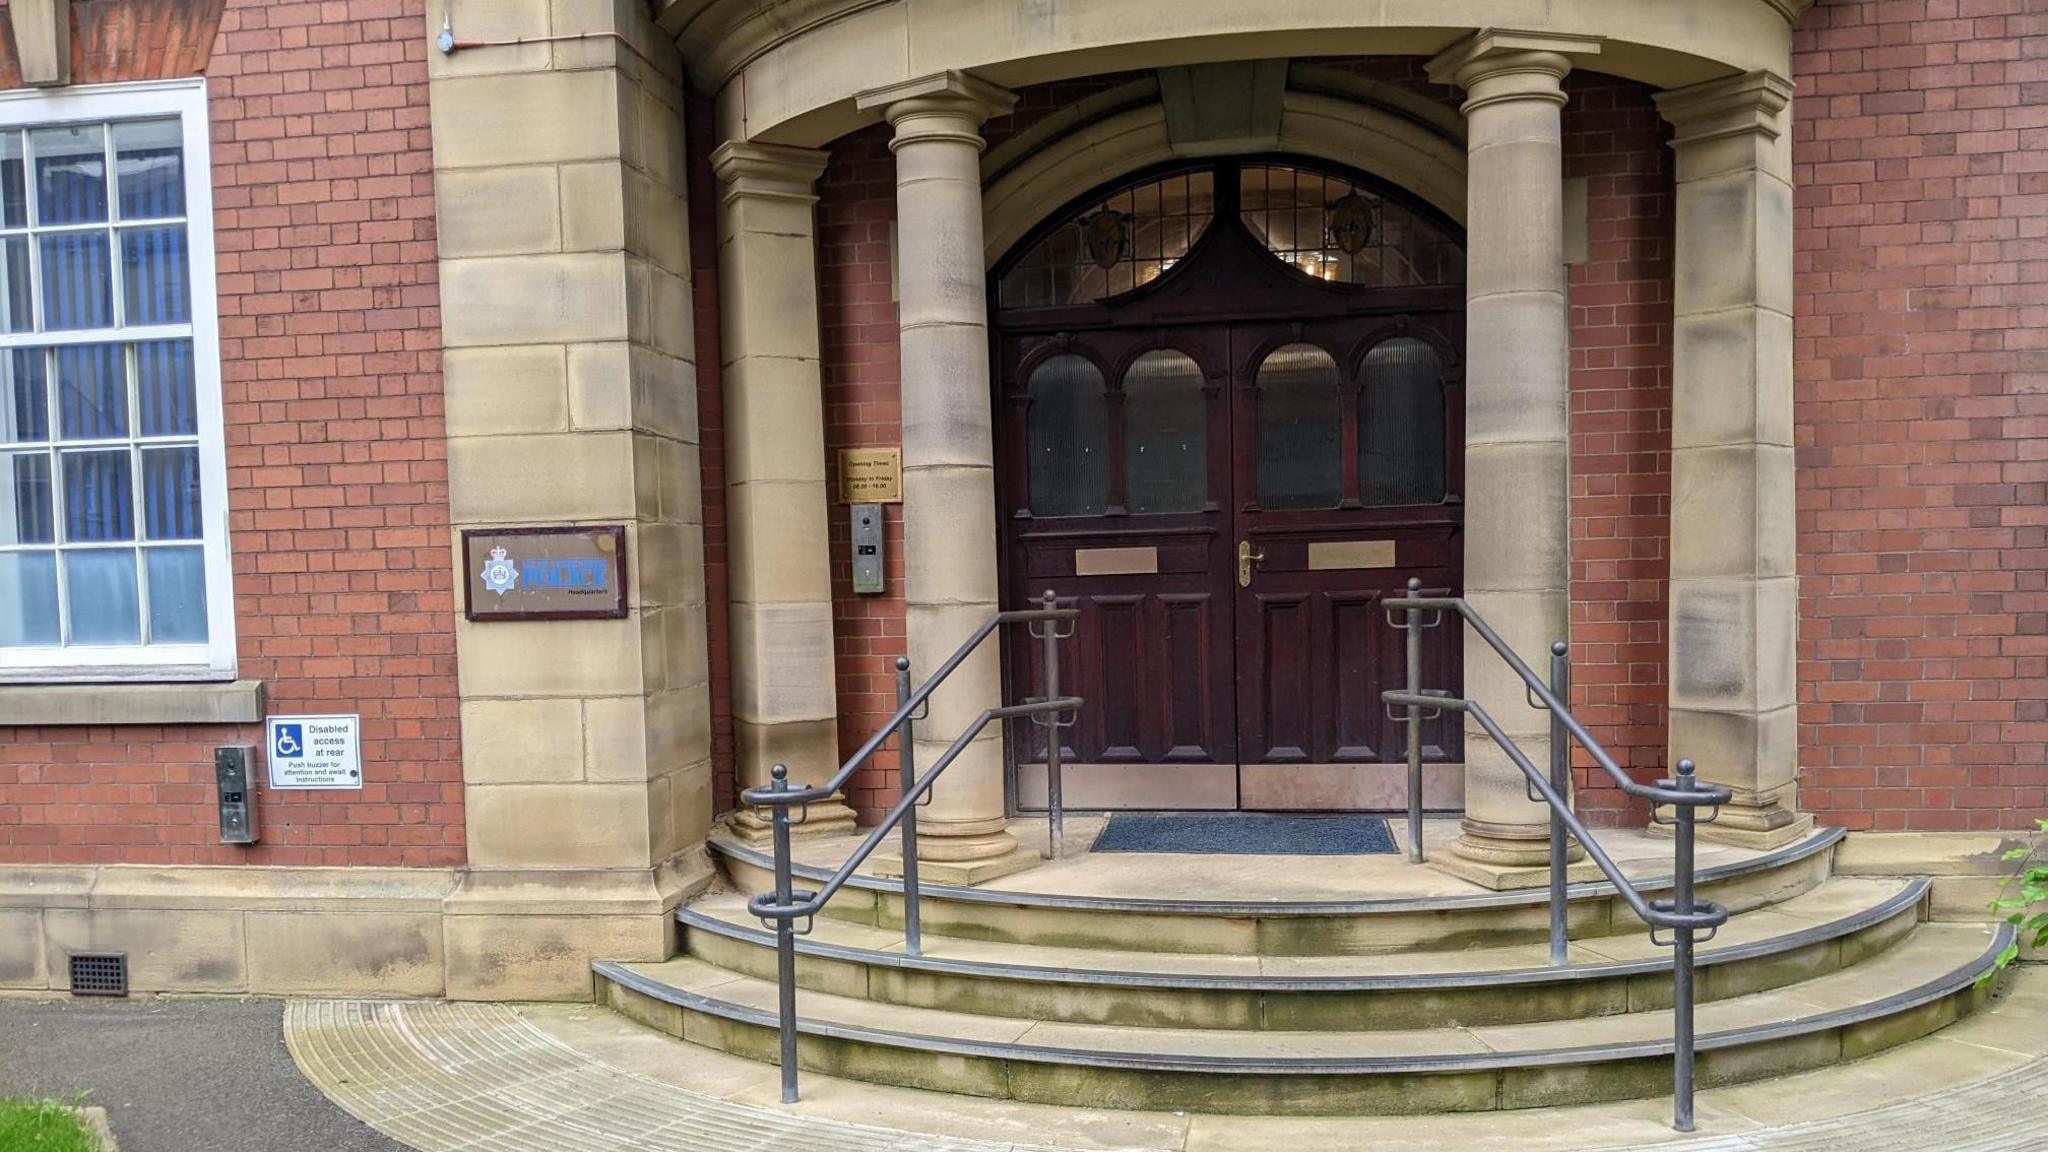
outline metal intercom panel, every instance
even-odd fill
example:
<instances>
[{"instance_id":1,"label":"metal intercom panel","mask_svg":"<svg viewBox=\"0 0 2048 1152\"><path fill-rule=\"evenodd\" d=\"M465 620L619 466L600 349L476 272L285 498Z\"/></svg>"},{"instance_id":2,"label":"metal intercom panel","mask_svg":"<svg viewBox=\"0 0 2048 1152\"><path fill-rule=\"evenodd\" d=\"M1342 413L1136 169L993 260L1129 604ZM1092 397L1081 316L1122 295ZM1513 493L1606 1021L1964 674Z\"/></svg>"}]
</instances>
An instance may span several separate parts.
<instances>
[{"instance_id":1,"label":"metal intercom panel","mask_svg":"<svg viewBox=\"0 0 2048 1152\"><path fill-rule=\"evenodd\" d=\"M878 594L886 591L884 568L885 553L883 505L876 503L851 504L852 581L854 591L859 594Z\"/></svg>"},{"instance_id":2,"label":"metal intercom panel","mask_svg":"<svg viewBox=\"0 0 2048 1152\"><path fill-rule=\"evenodd\" d=\"M215 761L220 838L224 844L252 844L258 840L254 768L255 756L252 744L216 747Z\"/></svg>"}]
</instances>

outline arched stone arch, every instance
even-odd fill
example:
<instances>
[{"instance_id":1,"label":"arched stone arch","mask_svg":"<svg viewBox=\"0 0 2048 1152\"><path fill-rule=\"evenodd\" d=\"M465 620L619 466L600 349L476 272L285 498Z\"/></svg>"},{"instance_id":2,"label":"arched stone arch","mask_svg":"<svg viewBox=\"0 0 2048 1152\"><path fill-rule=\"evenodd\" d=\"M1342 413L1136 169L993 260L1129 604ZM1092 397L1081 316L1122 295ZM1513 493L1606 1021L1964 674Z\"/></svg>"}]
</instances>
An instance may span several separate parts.
<instances>
[{"instance_id":1,"label":"arched stone arch","mask_svg":"<svg viewBox=\"0 0 2048 1152\"><path fill-rule=\"evenodd\" d=\"M1093 187L1184 154L1168 137L1164 108L1155 102L1106 116L1049 142L1030 155L1013 160L984 190L984 261L991 268L1035 227L1068 203L1077 188ZM1330 161L1377 176L1411 193L1462 225L1465 221L1466 167L1464 145L1411 118L1385 109L1317 93L1288 92L1285 99L1277 150Z\"/></svg>"}]
</instances>

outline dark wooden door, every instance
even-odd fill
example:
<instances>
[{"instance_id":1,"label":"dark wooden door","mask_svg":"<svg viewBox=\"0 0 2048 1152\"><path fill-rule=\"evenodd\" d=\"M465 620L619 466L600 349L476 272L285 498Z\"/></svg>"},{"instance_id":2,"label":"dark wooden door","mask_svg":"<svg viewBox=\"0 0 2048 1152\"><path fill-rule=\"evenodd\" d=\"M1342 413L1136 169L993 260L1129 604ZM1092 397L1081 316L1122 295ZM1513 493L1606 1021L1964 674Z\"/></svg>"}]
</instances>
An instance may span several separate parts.
<instances>
[{"instance_id":1,"label":"dark wooden door","mask_svg":"<svg viewBox=\"0 0 2048 1152\"><path fill-rule=\"evenodd\" d=\"M1125 187L1063 221L999 273L994 305L1000 507L1006 604L1034 603L1046 589L1082 611L1063 657L1062 684L1088 701L1076 726L1061 733L1066 803L1077 808L1228 809L1390 809L1405 805L1404 739L1378 701L1404 675L1404 656L1381 602L1413 575L1441 594L1459 589L1462 393L1456 355L1463 343L1462 253L1442 225L1361 182L1263 161L1222 161ZM1458 807L1458 728L1441 719L1426 737L1426 804ZM1010 747L1019 808L1043 808L1045 732L1020 725ZM1433 687L1458 685L1457 642L1447 627L1430 636L1425 673ZM1007 670L1014 694L1040 682L1038 644L1011 639Z\"/></svg>"},{"instance_id":2,"label":"dark wooden door","mask_svg":"<svg viewBox=\"0 0 2048 1152\"><path fill-rule=\"evenodd\" d=\"M1408 315L1234 326L1232 330L1236 718L1240 807L1252 809L1387 809L1405 805L1405 729L1388 717L1379 693L1405 680L1403 635L1388 626L1382 602L1416 576L1440 595L1456 589L1458 517L1445 497L1452 489L1458 421L1447 410L1457 389L1443 387L1444 349L1456 346L1455 315ZM1424 677L1431 686L1456 683L1456 648L1433 636L1425 648ZM1454 806L1459 783L1433 771L1426 778L1425 798L1434 806ZM1447 760L1447 724L1433 724L1425 755L1434 762Z\"/></svg>"}]
</instances>

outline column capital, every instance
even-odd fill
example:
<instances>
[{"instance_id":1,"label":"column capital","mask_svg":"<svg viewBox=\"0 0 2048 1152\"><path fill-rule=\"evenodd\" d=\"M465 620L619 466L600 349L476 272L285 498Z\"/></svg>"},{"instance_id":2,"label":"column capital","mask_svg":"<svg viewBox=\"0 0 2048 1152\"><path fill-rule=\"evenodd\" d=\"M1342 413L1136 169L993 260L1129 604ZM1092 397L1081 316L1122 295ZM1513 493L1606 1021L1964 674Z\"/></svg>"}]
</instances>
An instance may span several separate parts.
<instances>
[{"instance_id":1,"label":"column capital","mask_svg":"<svg viewBox=\"0 0 2048 1152\"><path fill-rule=\"evenodd\" d=\"M754 197L815 202L814 185L826 168L829 153L820 150L728 140L712 153L711 161L715 175L724 187L723 199L727 201L739 197Z\"/></svg>"},{"instance_id":2,"label":"column capital","mask_svg":"<svg viewBox=\"0 0 2048 1152\"><path fill-rule=\"evenodd\" d=\"M1500 29L1482 29L1443 50L1426 65L1427 76L1435 83L1458 85L1472 94L1463 109L1469 114L1473 107L1499 99L1526 98L1549 99L1562 104L1561 82L1571 69L1575 58L1600 54L1602 39ZM1504 87L1492 81L1514 81ZM1479 91L1477 85L1499 90Z\"/></svg>"},{"instance_id":3,"label":"column capital","mask_svg":"<svg viewBox=\"0 0 2048 1152\"><path fill-rule=\"evenodd\" d=\"M949 70L862 92L856 95L856 107L864 111L879 111L896 129L895 143L926 136L958 136L962 132L958 122L965 121L979 147L979 128L987 119L1009 113L1018 97L1006 89L957 70Z\"/></svg>"},{"instance_id":4,"label":"column capital","mask_svg":"<svg viewBox=\"0 0 2048 1152\"><path fill-rule=\"evenodd\" d=\"M1790 102L1795 88L1790 80L1764 69L1655 94L1654 101L1661 115L1675 127L1674 148L1707 139L1747 133L1757 133L1774 140L1782 133L1777 116Z\"/></svg>"}]
</instances>

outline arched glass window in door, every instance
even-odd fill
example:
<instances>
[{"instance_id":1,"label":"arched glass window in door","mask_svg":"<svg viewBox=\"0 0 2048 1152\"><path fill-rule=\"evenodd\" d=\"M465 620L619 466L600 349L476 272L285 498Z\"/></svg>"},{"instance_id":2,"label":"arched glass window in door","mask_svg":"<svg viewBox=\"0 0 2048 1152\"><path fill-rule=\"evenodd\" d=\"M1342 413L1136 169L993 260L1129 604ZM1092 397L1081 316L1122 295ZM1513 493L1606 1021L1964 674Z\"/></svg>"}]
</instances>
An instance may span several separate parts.
<instances>
[{"instance_id":1,"label":"arched glass window in door","mask_svg":"<svg viewBox=\"0 0 2048 1152\"><path fill-rule=\"evenodd\" d=\"M1381 341L1364 357L1360 371L1362 388L1359 409L1359 470L1362 504L1375 506L1439 503L1446 492L1446 419L1442 360L1433 347L1409 336Z\"/></svg>"},{"instance_id":2,"label":"arched glass window in door","mask_svg":"<svg viewBox=\"0 0 2048 1152\"><path fill-rule=\"evenodd\" d=\"M1466 274L1463 246L1430 218L1350 178L1286 164L1248 164L1239 171L1241 217L1247 227L1275 255L1303 273L1325 281L1380 287L1406 287L1463 283Z\"/></svg>"},{"instance_id":3,"label":"arched glass window in door","mask_svg":"<svg viewBox=\"0 0 2048 1152\"><path fill-rule=\"evenodd\" d=\"M1329 354L1317 346L1299 343L1279 348L1266 357L1256 373L1257 409L1256 489L1258 501L1264 509L1330 508L1339 505L1342 493L1342 406L1337 365Z\"/></svg>"},{"instance_id":4,"label":"arched glass window in door","mask_svg":"<svg viewBox=\"0 0 2048 1152\"><path fill-rule=\"evenodd\" d=\"M1062 221L1021 256L1002 277L997 295L1002 308L1027 308L1083 304L1128 292L1152 281L1171 269L1204 233L1214 214L1214 172L1205 169L1151 178L1113 192Z\"/></svg>"},{"instance_id":5,"label":"arched glass window in door","mask_svg":"<svg viewBox=\"0 0 2048 1152\"><path fill-rule=\"evenodd\" d=\"M1093 362L1079 355L1063 354L1047 359L1030 372L1027 388L1030 399L1027 427L1030 499L1032 513L1042 516L1100 515L1107 510L1108 410L1104 378Z\"/></svg>"},{"instance_id":6,"label":"arched glass window in door","mask_svg":"<svg viewBox=\"0 0 2048 1152\"><path fill-rule=\"evenodd\" d=\"M1176 513L1201 511L1207 503L1207 447L1205 402L1202 371L1189 356L1175 350L1159 349L1144 353L1127 370L1123 379L1124 402L1125 506L1131 513Z\"/></svg>"}]
</instances>

